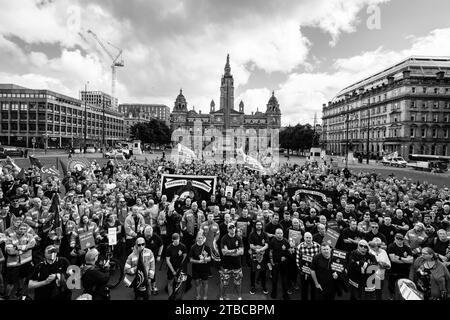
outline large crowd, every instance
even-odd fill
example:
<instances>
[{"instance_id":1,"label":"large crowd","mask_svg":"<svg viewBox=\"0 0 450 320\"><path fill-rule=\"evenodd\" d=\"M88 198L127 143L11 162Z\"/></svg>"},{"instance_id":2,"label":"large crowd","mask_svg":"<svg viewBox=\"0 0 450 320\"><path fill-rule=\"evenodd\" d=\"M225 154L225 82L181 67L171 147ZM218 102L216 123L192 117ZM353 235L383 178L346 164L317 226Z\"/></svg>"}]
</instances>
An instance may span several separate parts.
<instances>
[{"instance_id":1,"label":"large crowd","mask_svg":"<svg viewBox=\"0 0 450 320\"><path fill-rule=\"evenodd\" d=\"M70 300L77 298L68 283L73 277L71 266L79 266L82 294L79 299L105 300L110 298L108 264L99 264L103 249L109 245L111 229L115 229L116 244L112 247L112 254L124 267L124 282L134 293L135 299L149 299L166 287L171 298L181 294L183 281L192 278L196 300L225 299L234 292L240 300L244 290L254 295L258 290L276 300L280 291L287 301L295 291L300 291L302 300L331 300L346 294L353 300L393 299L399 279L410 279L425 299L446 299L450 288L450 190L423 182L393 177L383 178L372 172L351 172L328 165L283 163L273 175L266 176L240 165L194 163L177 165L166 158L143 162L110 160L102 167L94 161L90 165L69 170L66 176L44 175L38 167L32 166L24 172L12 165L4 165L0 173L0 295L5 299ZM217 177L216 191L207 198L196 198L195 193L169 198L159 190L163 173ZM329 192L330 196L322 204L303 199L300 193L292 198L287 189L301 187ZM334 249L347 253L343 272L333 270L331 261ZM340 233L336 245L323 241L331 225ZM220 285L218 298L208 295L208 288L215 277ZM242 288L244 272L250 269L250 287ZM156 276L157 270L162 264L167 271L167 277ZM86 234L91 234L94 243L83 243ZM291 238L291 231L300 231L300 239ZM230 185L234 191L226 193Z\"/></svg>"}]
</instances>

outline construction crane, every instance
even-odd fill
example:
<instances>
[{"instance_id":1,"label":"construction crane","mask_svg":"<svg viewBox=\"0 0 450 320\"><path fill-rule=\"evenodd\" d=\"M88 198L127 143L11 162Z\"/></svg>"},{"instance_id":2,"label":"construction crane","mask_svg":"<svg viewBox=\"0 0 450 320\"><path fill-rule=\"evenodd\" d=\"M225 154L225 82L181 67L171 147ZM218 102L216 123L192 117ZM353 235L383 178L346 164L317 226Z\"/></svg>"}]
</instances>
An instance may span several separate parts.
<instances>
[{"instance_id":1,"label":"construction crane","mask_svg":"<svg viewBox=\"0 0 450 320\"><path fill-rule=\"evenodd\" d=\"M122 57L123 50L115 46L109 42L107 42L111 47L115 48L119 52L117 56L114 56L108 49L105 45L99 38L92 30L88 30L87 33L90 33L95 39L112 60L111 71L112 69L112 77L111 94L112 98L111 105L114 109L116 109L115 100L116 78L117 77L116 72L116 68L119 67L124 67L124 61Z\"/></svg>"}]
</instances>

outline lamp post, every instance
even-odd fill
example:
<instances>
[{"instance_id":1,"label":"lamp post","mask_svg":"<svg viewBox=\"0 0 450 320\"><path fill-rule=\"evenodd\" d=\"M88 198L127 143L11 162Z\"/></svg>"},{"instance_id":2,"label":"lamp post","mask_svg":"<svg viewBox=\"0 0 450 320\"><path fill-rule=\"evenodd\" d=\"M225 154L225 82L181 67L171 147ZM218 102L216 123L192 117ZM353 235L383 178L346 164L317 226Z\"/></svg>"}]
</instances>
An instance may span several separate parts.
<instances>
[{"instance_id":1,"label":"lamp post","mask_svg":"<svg viewBox=\"0 0 450 320\"><path fill-rule=\"evenodd\" d=\"M44 148L45 154L47 154L48 142L48 140L49 136L47 132L44 136Z\"/></svg>"},{"instance_id":2,"label":"lamp post","mask_svg":"<svg viewBox=\"0 0 450 320\"><path fill-rule=\"evenodd\" d=\"M86 153L87 143L87 86L89 83L89 81L88 80L86 84L85 82L85 109L84 126L84 150Z\"/></svg>"},{"instance_id":3,"label":"lamp post","mask_svg":"<svg viewBox=\"0 0 450 320\"><path fill-rule=\"evenodd\" d=\"M102 118L102 153L105 154L105 97L103 97L102 109L103 113Z\"/></svg>"},{"instance_id":4,"label":"lamp post","mask_svg":"<svg viewBox=\"0 0 450 320\"><path fill-rule=\"evenodd\" d=\"M370 97L369 95L368 102L368 107L367 111L368 115L367 132L366 150L367 152L367 164L369 164L370 155L369 151L370 137Z\"/></svg>"}]
</instances>

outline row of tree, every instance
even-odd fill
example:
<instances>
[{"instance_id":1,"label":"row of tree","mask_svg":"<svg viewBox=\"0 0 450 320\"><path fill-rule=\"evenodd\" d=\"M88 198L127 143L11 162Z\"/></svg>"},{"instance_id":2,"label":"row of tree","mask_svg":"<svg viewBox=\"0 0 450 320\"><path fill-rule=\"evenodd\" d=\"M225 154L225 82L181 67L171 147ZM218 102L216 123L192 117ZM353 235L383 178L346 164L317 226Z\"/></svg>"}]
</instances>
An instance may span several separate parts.
<instances>
[{"instance_id":1,"label":"row of tree","mask_svg":"<svg viewBox=\"0 0 450 320\"><path fill-rule=\"evenodd\" d=\"M313 146L319 146L319 136L315 132L312 126L308 124L304 125L298 124L295 126L290 126L283 128L280 132L279 140L280 142L280 147L290 151L298 151L303 152L310 149ZM142 143L158 146L169 144L171 143L171 138L172 132L165 122L158 119L152 119L148 122L136 124L131 127L131 135L133 139L137 139L142 141Z\"/></svg>"},{"instance_id":2,"label":"row of tree","mask_svg":"<svg viewBox=\"0 0 450 320\"><path fill-rule=\"evenodd\" d=\"M286 149L290 154L290 151L295 151L303 153L306 149L308 152L311 147L315 146L319 147L319 136L314 130L312 126L308 124L304 125L298 124L295 126L290 126L283 128L280 132L279 140L281 148Z\"/></svg>"},{"instance_id":3,"label":"row of tree","mask_svg":"<svg viewBox=\"0 0 450 320\"><path fill-rule=\"evenodd\" d=\"M138 123L134 125L130 128L132 138L138 140L145 144L150 144L155 146L159 146L169 144L171 141L171 136L172 132L165 122L158 119L152 119L148 122L142 123Z\"/></svg>"}]
</instances>

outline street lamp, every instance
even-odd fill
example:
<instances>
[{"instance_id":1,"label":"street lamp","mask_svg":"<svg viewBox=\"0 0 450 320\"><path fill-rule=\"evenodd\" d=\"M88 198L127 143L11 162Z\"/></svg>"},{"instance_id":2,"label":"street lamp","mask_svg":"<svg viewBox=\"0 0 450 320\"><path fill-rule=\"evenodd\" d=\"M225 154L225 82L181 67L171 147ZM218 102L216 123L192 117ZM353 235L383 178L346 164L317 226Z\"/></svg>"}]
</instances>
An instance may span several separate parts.
<instances>
[{"instance_id":1,"label":"street lamp","mask_svg":"<svg viewBox=\"0 0 450 320\"><path fill-rule=\"evenodd\" d=\"M84 150L86 153L87 143L87 86L89 83L89 81L88 80L86 84L85 82L85 108L84 131Z\"/></svg>"},{"instance_id":2,"label":"street lamp","mask_svg":"<svg viewBox=\"0 0 450 320\"><path fill-rule=\"evenodd\" d=\"M47 132L44 136L45 141L44 142L44 146L45 154L47 154L48 142L48 140L49 136Z\"/></svg>"},{"instance_id":3,"label":"street lamp","mask_svg":"<svg viewBox=\"0 0 450 320\"><path fill-rule=\"evenodd\" d=\"M367 111L368 115L367 130L367 139L366 143L367 159L367 164L369 164L370 155L369 151L370 137L370 95L368 98L368 107Z\"/></svg>"}]
</instances>

